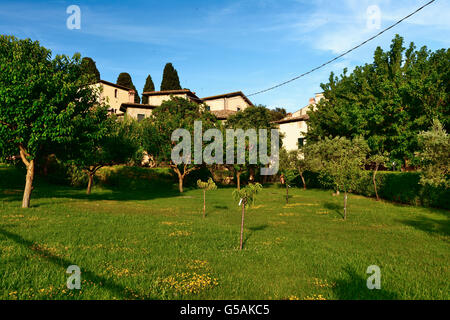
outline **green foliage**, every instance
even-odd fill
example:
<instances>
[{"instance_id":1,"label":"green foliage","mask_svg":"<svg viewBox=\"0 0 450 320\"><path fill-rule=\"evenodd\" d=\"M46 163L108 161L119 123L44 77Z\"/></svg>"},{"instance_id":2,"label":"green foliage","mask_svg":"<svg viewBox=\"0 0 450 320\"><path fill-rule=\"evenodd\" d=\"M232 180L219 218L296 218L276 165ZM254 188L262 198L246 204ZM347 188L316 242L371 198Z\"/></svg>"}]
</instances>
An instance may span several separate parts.
<instances>
[{"instance_id":1,"label":"green foliage","mask_svg":"<svg viewBox=\"0 0 450 320\"><path fill-rule=\"evenodd\" d=\"M120 73L116 81L116 84L126 87L135 91L134 100L135 103L140 103L140 98L137 90L132 81L132 80L131 76L127 73L123 72L124 73Z\"/></svg>"},{"instance_id":2,"label":"green foliage","mask_svg":"<svg viewBox=\"0 0 450 320\"><path fill-rule=\"evenodd\" d=\"M334 189L346 192L355 188L357 178L366 159L368 147L365 141L360 137L350 140L344 137L329 138L327 137L314 143L309 144L307 149L308 155L312 158L316 159L312 167L319 171L321 179L325 184L331 180Z\"/></svg>"},{"instance_id":3,"label":"green foliage","mask_svg":"<svg viewBox=\"0 0 450 320\"><path fill-rule=\"evenodd\" d=\"M251 106L245 109L230 116L227 120L226 124L228 128L232 128L237 129L237 128L246 129L271 129L276 127L272 122L272 117L271 110L261 105L256 106Z\"/></svg>"},{"instance_id":4,"label":"green foliage","mask_svg":"<svg viewBox=\"0 0 450 320\"><path fill-rule=\"evenodd\" d=\"M392 41L390 50L385 52L379 47L375 50L373 63L356 67L352 73L348 74L346 69L339 78L331 74L328 83L321 84L325 97L318 105L316 111L309 112L307 140L311 142L325 136L343 136L349 138L361 136L367 140L372 155L385 151L389 153L392 161L406 165L417 162L414 154L418 149L417 134L422 130L428 129L435 117L443 123L444 128L448 128L450 116L449 99L450 69L450 49L443 49L432 52L425 47L417 50L412 42L407 50L403 45L403 38L397 35Z\"/></svg>"},{"instance_id":5,"label":"green foliage","mask_svg":"<svg viewBox=\"0 0 450 320\"><path fill-rule=\"evenodd\" d=\"M280 150L279 157L279 169L281 174L282 174L285 181L288 185L291 185L298 176L297 170L297 166L296 166L298 159L297 160L298 153L295 151L288 152L285 148L281 148Z\"/></svg>"},{"instance_id":6,"label":"green foliage","mask_svg":"<svg viewBox=\"0 0 450 320\"><path fill-rule=\"evenodd\" d=\"M212 179L213 178L209 178L207 182L204 182L199 179L198 181L197 179L197 184L198 188L209 191L211 190L215 190L218 188Z\"/></svg>"},{"instance_id":7,"label":"green foliage","mask_svg":"<svg viewBox=\"0 0 450 320\"><path fill-rule=\"evenodd\" d=\"M167 63L165 66L163 73L163 76L160 88L161 91L172 90L178 90L182 89L180 83L180 82L177 71L176 70L173 66L172 63Z\"/></svg>"},{"instance_id":8,"label":"green foliage","mask_svg":"<svg viewBox=\"0 0 450 320\"><path fill-rule=\"evenodd\" d=\"M209 112L203 110L200 105L185 99L177 97L173 97L169 100L165 101L158 107L153 110L152 117L149 121L147 130L153 135L156 142L152 142L148 146L148 152L156 156L161 161L170 162L171 158L171 152L174 144L171 140L172 132L177 129L182 128L188 130L191 134L191 141L193 141L194 121L202 121L203 132L204 131L217 125L217 118ZM191 144L193 151L193 143Z\"/></svg>"},{"instance_id":9,"label":"green foliage","mask_svg":"<svg viewBox=\"0 0 450 320\"><path fill-rule=\"evenodd\" d=\"M262 189L263 188L261 184L257 183L251 184L253 183L249 184L245 187L238 190L239 189L234 190L232 194L234 199L242 201L242 203L245 207L254 205L256 197L256 196Z\"/></svg>"},{"instance_id":10,"label":"green foliage","mask_svg":"<svg viewBox=\"0 0 450 320\"><path fill-rule=\"evenodd\" d=\"M423 168L421 176L420 183L424 185L430 184L429 185L437 187L442 185L448 188L450 184L449 174L450 170L450 137L445 130L439 120L434 119L432 127L429 131L421 132L418 139L420 151L417 154L423 165Z\"/></svg>"},{"instance_id":11,"label":"green foliage","mask_svg":"<svg viewBox=\"0 0 450 320\"><path fill-rule=\"evenodd\" d=\"M207 110L206 112L202 106L189 100L177 97L173 97L169 100L165 101L158 107L153 110L152 117L147 131L154 135L148 139L153 139L151 143L146 143L148 153L153 155L158 162L167 162L178 176L179 180L179 191L183 193L183 182L185 177L191 172L198 169L198 165L192 163L192 158L190 163L174 164L171 159L171 153L175 143L171 141L172 133L177 129L187 129L191 135L191 158L194 154L194 145L193 141L194 125L194 121L201 121L203 130L212 128L218 125L217 118Z\"/></svg>"},{"instance_id":12,"label":"green foliage","mask_svg":"<svg viewBox=\"0 0 450 320\"><path fill-rule=\"evenodd\" d=\"M30 40L19 40L13 37L1 35L0 41L0 157L5 159L18 154L19 146L25 148L28 160L35 159L44 146L50 146L56 143L63 143L73 136L74 119L83 119L90 109L97 101L97 93L87 85L93 80L82 72L80 55L76 55L72 58L58 55L51 61L51 51Z\"/></svg>"},{"instance_id":13,"label":"green foliage","mask_svg":"<svg viewBox=\"0 0 450 320\"><path fill-rule=\"evenodd\" d=\"M89 75L93 78L92 83L96 83L100 81L101 80L100 73L97 68L95 62L92 58L88 57L83 57L81 62L81 66L83 70L83 73Z\"/></svg>"},{"instance_id":14,"label":"green foliage","mask_svg":"<svg viewBox=\"0 0 450 320\"><path fill-rule=\"evenodd\" d=\"M271 116L271 121L277 121L283 119L287 114L286 110L284 108L280 108L278 107L274 109L272 109L270 110Z\"/></svg>"},{"instance_id":15,"label":"green foliage","mask_svg":"<svg viewBox=\"0 0 450 320\"><path fill-rule=\"evenodd\" d=\"M267 137L268 151L270 151L271 139L270 130L276 128L271 119L272 119L271 110L261 105L256 106L251 106L242 111L235 113L229 117L223 129L244 129L242 130L254 129L258 135L258 129L267 129ZM228 165L236 173L242 173L250 169L254 169L260 164L254 165L249 165L249 150L256 146L250 146L248 137L246 138L245 157L245 164L237 164L237 142L235 141L234 151L235 157L234 165ZM257 137L257 144L259 144L259 134ZM281 135L279 144L281 146Z\"/></svg>"},{"instance_id":16,"label":"green foliage","mask_svg":"<svg viewBox=\"0 0 450 320\"><path fill-rule=\"evenodd\" d=\"M146 92L151 92L155 91L155 87L151 77L151 75L148 75L146 79L146 81L143 89L143 93ZM142 99L142 103L144 104L148 104L148 96L143 96Z\"/></svg>"},{"instance_id":17,"label":"green foliage","mask_svg":"<svg viewBox=\"0 0 450 320\"><path fill-rule=\"evenodd\" d=\"M429 185L422 185L419 183L421 174L418 172L401 172L379 171L376 177L376 182L379 195L382 199L410 205L416 205L446 209L450 209L450 189L442 186L437 187ZM350 192L369 197L375 197L375 193L372 182L372 173L369 171L361 171L355 177L355 182L354 187ZM327 177L319 176L319 173L307 171L305 175L306 180L310 187L317 188L327 188L331 186L330 177L326 182Z\"/></svg>"},{"instance_id":18,"label":"green foliage","mask_svg":"<svg viewBox=\"0 0 450 320\"><path fill-rule=\"evenodd\" d=\"M93 112L90 117L85 117L75 128L77 133L75 137L62 146L59 157L66 160L69 163L93 175L103 166L119 164L123 164L134 158L139 148L139 138L136 129L137 124L134 119L125 118L120 120L113 116L107 117L106 113L104 108L96 108L97 112Z\"/></svg>"}]
</instances>

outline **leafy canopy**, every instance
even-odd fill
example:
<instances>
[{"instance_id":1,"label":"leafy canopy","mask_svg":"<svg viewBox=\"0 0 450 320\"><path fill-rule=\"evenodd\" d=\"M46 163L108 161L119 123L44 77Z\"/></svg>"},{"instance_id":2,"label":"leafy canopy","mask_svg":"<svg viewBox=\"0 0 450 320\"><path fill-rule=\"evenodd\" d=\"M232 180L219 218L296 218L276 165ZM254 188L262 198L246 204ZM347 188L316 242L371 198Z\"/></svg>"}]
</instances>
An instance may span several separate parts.
<instances>
[{"instance_id":1,"label":"leafy canopy","mask_svg":"<svg viewBox=\"0 0 450 320\"><path fill-rule=\"evenodd\" d=\"M325 96L318 105L316 111L310 111L307 137L308 141L317 141L320 137L333 136L341 136L351 139L360 135L367 140L371 155L388 151L393 161L406 164L418 162L415 153L418 149L418 133L429 128L434 118L440 119L444 128L448 129L450 116L449 101L450 69L450 49L443 49L433 52L424 47L418 50L412 42L407 49L403 45L403 38L396 35L391 44L390 50L384 52L379 46L375 51L372 63L357 67L349 74L346 69L338 78L331 74L327 83L321 85Z\"/></svg>"},{"instance_id":2,"label":"leafy canopy","mask_svg":"<svg viewBox=\"0 0 450 320\"><path fill-rule=\"evenodd\" d=\"M435 119L430 130L421 132L418 138L420 151L417 154L423 165L420 182L423 185L428 184L434 186L444 185L448 188L450 184L449 174L450 170L450 137L443 127L439 120Z\"/></svg>"},{"instance_id":3,"label":"leafy canopy","mask_svg":"<svg viewBox=\"0 0 450 320\"><path fill-rule=\"evenodd\" d=\"M5 159L18 154L19 147L26 150L28 160L36 159L44 147L57 143L65 143L74 136L75 118L83 118L97 102L98 93L92 87L86 84L92 83L92 75L86 75L83 71L80 55L76 54L72 58L62 55L58 55L52 60L50 51L29 39L21 40L14 37L1 35L0 40L0 157Z\"/></svg>"},{"instance_id":4,"label":"leafy canopy","mask_svg":"<svg viewBox=\"0 0 450 320\"><path fill-rule=\"evenodd\" d=\"M199 179L198 181L197 179L197 184L198 188L209 191L212 190L216 190L217 188L217 187L212 178L209 178L207 182L204 182Z\"/></svg>"},{"instance_id":5,"label":"leafy canopy","mask_svg":"<svg viewBox=\"0 0 450 320\"><path fill-rule=\"evenodd\" d=\"M242 201L242 202L245 207L249 206L254 205L255 200L257 195L262 189L263 188L261 184L257 183L251 184L253 183L249 184L245 187L239 190L238 189L234 190L232 194L233 194L233 199Z\"/></svg>"}]
</instances>

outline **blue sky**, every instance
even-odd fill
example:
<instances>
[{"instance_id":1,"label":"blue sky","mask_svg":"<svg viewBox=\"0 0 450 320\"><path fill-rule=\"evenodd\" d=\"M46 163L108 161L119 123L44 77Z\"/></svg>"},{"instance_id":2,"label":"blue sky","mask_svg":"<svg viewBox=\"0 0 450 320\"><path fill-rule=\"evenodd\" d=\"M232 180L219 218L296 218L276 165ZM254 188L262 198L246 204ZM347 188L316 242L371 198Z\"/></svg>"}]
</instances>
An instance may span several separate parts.
<instances>
[{"instance_id":1,"label":"blue sky","mask_svg":"<svg viewBox=\"0 0 450 320\"><path fill-rule=\"evenodd\" d=\"M137 89L141 94L146 76L150 73L158 90L165 62L172 62L178 71L182 87L190 89L202 97L240 90L247 94L264 89L302 73L330 59L380 31L367 26L367 7L377 4L381 13L381 29L416 9L429 0L372 0L298 1L283 0L209 1L116 1L112 0L80 1L10 1L0 0L0 33L38 40L55 54L71 55L77 52L95 59L103 80L115 82L120 72L129 72ZM407 43L414 41L417 47L426 45L433 50L450 47L450 1L438 0L433 4L372 42L327 67L285 86L250 98L256 104L263 104L269 107L283 107L292 112L306 105L309 98L321 90L320 83L326 82L331 71L341 73L344 67L350 68L372 61L373 50L379 45L387 49L395 33L402 35ZM81 10L81 30L69 30L66 26L67 15L66 8L70 5L78 5Z\"/></svg>"}]
</instances>

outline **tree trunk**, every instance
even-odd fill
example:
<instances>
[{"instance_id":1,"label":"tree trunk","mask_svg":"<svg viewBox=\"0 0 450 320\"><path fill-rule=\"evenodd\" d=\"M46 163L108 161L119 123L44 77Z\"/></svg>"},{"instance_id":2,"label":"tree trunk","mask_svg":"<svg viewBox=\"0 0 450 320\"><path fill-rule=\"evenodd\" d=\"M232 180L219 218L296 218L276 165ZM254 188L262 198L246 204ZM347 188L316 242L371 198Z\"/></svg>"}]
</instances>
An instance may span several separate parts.
<instances>
[{"instance_id":1,"label":"tree trunk","mask_svg":"<svg viewBox=\"0 0 450 320\"><path fill-rule=\"evenodd\" d=\"M245 201L242 201L242 216L241 223L240 240L240 250L242 250L243 246L243 235L244 223L245 207Z\"/></svg>"},{"instance_id":2,"label":"tree trunk","mask_svg":"<svg viewBox=\"0 0 450 320\"><path fill-rule=\"evenodd\" d=\"M285 182L286 188L286 203L288 203L289 197L289 192L288 194L289 187L287 181Z\"/></svg>"},{"instance_id":3,"label":"tree trunk","mask_svg":"<svg viewBox=\"0 0 450 320\"><path fill-rule=\"evenodd\" d=\"M35 160L34 159L28 161L26 178L26 182L23 197L22 208L29 208L30 206L30 201L32 189L33 189L34 171Z\"/></svg>"},{"instance_id":4,"label":"tree trunk","mask_svg":"<svg viewBox=\"0 0 450 320\"><path fill-rule=\"evenodd\" d=\"M90 195L91 193L91 191L93 183L94 173L90 171L88 171L88 184L86 192L87 195Z\"/></svg>"},{"instance_id":5,"label":"tree trunk","mask_svg":"<svg viewBox=\"0 0 450 320\"><path fill-rule=\"evenodd\" d=\"M303 189L306 190L306 183L304 177L302 173L300 173L300 175L303 185Z\"/></svg>"},{"instance_id":6,"label":"tree trunk","mask_svg":"<svg viewBox=\"0 0 450 320\"><path fill-rule=\"evenodd\" d=\"M240 190L240 178L241 172L237 172L236 174L237 184L237 189Z\"/></svg>"},{"instance_id":7,"label":"tree trunk","mask_svg":"<svg viewBox=\"0 0 450 320\"><path fill-rule=\"evenodd\" d=\"M182 193L183 193L183 176L181 175L179 175L179 192Z\"/></svg>"},{"instance_id":8,"label":"tree trunk","mask_svg":"<svg viewBox=\"0 0 450 320\"><path fill-rule=\"evenodd\" d=\"M343 216L344 220L346 220L347 212L347 191L345 191L344 194L344 218Z\"/></svg>"},{"instance_id":9,"label":"tree trunk","mask_svg":"<svg viewBox=\"0 0 450 320\"><path fill-rule=\"evenodd\" d=\"M380 200L379 196L377 192L376 177L377 172L378 168L378 165L376 165L376 167L373 173L373 180L374 188L376 196L376 200L378 201Z\"/></svg>"},{"instance_id":10,"label":"tree trunk","mask_svg":"<svg viewBox=\"0 0 450 320\"><path fill-rule=\"evenodd\" d=\"M203 218L205 218L206 212L206 190L203 190L204 199L203 208Z\"/></svg>"}]
</instances>

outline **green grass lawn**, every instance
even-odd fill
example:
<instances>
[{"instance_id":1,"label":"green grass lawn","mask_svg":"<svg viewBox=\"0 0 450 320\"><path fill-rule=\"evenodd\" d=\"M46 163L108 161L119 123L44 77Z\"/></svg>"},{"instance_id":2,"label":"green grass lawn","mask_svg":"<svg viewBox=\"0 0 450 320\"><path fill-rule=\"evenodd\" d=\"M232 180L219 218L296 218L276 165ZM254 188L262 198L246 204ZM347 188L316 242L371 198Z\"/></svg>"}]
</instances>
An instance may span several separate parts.
<instances>
[{"instance_id":1,"label":"green grass lawn","mask_svg":"<svg viewBox=\"0 0 450 320\"><path fill-rule=\"evenodd\" d=\"M202 190L188 190L180 196L175 188L135 183L133 188L109 189L96 187L88 198L82 190L38 182L32 196L32 209L20 209L24 176L14 169L2 166L0 173L0 299L449 299L450 224L448 211L426 208L406 206L350 195L347 222L341 219L343 197L333 197L330 191L292 189L288 206L284 199L285 189L274 186L265 188L259 196L255 207L247 211L245 223L244 250L239 252L240 209L232 197L232 188L222 188L207 193L207 218L202 218ZM82 269L82 290L67 290L68 265L77 265ZM381 290L369 290L366 286L366 268L377 264L381 269Z\"/></svg>"}]
</instances>

